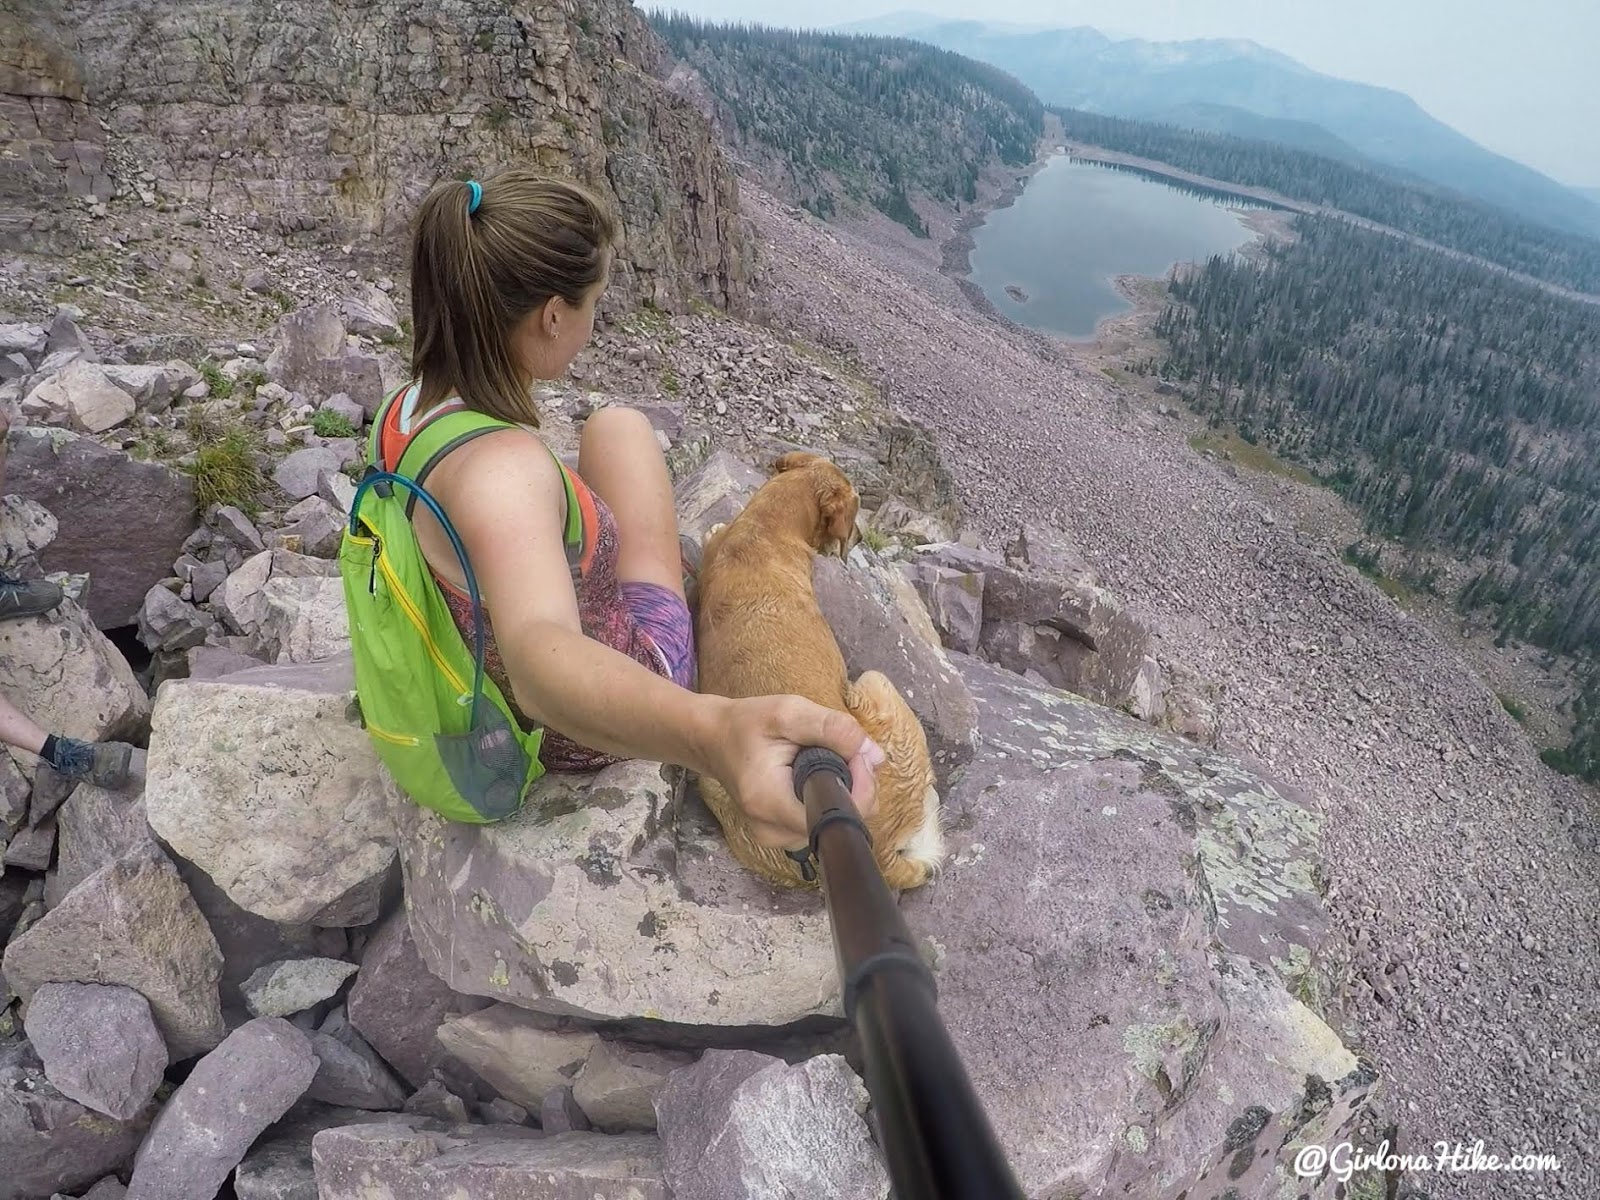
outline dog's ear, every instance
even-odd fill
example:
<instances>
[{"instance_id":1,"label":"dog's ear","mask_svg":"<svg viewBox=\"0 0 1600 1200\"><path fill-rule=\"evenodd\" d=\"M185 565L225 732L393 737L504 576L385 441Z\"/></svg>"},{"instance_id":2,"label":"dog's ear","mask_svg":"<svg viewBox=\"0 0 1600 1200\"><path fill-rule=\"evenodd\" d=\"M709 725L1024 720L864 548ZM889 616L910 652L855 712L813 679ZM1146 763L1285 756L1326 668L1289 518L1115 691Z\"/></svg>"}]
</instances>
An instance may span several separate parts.
<instances>
[{"instance_id":1,"label":"dog's ear","mask_svg":"<svg viewBox=\"0 0 1600 1200\"><path fill-rule=\"evenodd\" d=\"M840 557L845 558L858 537L856 525L860 504L858 493L842 473L829 470L819 481L819 517L821 525L819 545L834 544Z\"/></svg>"},{"instance_id":2,"label":"dog's ear","mask_svg":"<svg viewBox=\"0 0 1600 1200\"><path fill-rule=\"evenodd\" d=\"M773 461L772 466L774 473L781 473L806 467L815 462L820 461L821 456L805 451L791 451L783 454Z\"/></svg>"}]
</instances>

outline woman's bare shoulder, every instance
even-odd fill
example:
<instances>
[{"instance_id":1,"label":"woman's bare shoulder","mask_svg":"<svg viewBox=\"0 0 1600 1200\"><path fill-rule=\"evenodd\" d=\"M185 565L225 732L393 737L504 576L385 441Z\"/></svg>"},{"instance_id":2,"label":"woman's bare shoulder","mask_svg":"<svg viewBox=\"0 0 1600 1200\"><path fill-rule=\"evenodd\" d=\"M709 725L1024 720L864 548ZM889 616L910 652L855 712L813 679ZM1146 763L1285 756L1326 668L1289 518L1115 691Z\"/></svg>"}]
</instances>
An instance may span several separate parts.
<instances>
[{"instance_id":1,"label":"woman's bare shoulder","mask_svg":"<svg viewBox=\"0 0 1600 1200\"><path fill-rule=\"evenodd\" d=\"M492 493L496 488L553 482L560 488L559 465L552 451L534 431L519 425L484 433L453 450L432 473L439 483L453 490L467 490Z\"/></svg>"}]
</instances>

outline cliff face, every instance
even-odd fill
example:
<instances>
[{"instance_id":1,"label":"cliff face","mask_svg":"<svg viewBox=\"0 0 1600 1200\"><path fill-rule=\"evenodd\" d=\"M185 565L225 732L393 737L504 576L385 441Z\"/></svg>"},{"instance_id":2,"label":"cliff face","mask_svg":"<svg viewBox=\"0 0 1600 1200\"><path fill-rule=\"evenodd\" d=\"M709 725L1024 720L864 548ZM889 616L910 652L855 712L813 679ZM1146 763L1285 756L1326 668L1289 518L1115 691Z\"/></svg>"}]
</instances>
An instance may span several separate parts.
<instances>
[{"instance_id":1,"label":"cliff face","mask_svg":"<svg viewBox=\"0 0 1600 1200\"><path fill-rule=\"evenodd\" d=\"M81 197L108 198L111 184L104 172L105 154L102 132L85 102L85 82L71 32L46 0L0 0L0 250L57 248L71 227L73 201Z\"/></svg>"},{"instance_id":2,"label":"cliff face","mask_svg":"<svg viewBox=\"0 0 1600 1200\"><path fill-rule=\"evenodd\" d=\"M625 0L559 0L520 4L496 0L300 0L292 5L261 0L62 0L67 18L79 35L88 99L118 147L155 178L148 190L170 203L255 218L288 234L305 233L347 241L373 238L378 253L403 252L407 225L420 197L439 178L484 176L505 165L530 162L576 175L613 199L625 230L617 261L617 292L675 308L696 294L735 310L742 308L750 269L748 244L738 218L738 186L699 112L664 87L665 48Z\"/></svg>"}]
</instances>

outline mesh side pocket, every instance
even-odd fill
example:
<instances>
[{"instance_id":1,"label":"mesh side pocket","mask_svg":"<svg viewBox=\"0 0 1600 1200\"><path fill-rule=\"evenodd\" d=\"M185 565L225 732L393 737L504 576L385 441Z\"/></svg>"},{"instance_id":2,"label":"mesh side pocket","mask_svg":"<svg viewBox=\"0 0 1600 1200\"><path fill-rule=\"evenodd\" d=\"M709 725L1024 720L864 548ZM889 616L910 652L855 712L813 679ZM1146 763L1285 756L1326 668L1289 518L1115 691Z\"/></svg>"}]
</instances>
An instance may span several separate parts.
<instances>
[{"instance_id":1,"label":"mesh side pocket","mask_svg":"<svg viewBox=\"0 0 1600 1200\"><path fill-rule=\"evenodd\" d=\"M434 737L438 753L452 784L485 822L497 821L515 813L522 806L524 785L531 763L527 753L502 711L494 703L483 702L479 704L478 721L473 729L461 734L439 734Z\"/></svg>"}]
</instances>

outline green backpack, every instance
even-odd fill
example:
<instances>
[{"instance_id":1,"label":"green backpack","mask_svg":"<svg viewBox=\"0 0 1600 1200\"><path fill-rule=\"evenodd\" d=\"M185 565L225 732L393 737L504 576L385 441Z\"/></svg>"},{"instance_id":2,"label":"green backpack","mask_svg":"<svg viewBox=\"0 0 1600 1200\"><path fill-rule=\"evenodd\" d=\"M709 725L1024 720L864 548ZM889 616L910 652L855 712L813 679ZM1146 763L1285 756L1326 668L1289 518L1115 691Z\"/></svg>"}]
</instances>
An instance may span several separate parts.
<instances>
[{"instance_id":1,"label":"green backpack","mask_svg":"<svg viewBox=\"0 0 1600 1200\"><path fill-rule=\"evenodd\" d=\"M422 485L430 471L460 444L511 424L464 408L439 414L413 434L393 472L383 470L379 439L390 410L406 393L405 387L390 396L374 419L368 449L369 468L357 485L338 558L348 617L360 720L393 780L413 801L453 821L488 824L521 810L531 784L544 773L538 757L545 729L522 730L497 684L485 674L485 620L476 578L463 544L440 506ZM410 520L418 501L432 513L448 535L465 577L474 619L473 646L465 641L423 556ZM566 543L570 562L582 555L583 517L565 470L567 496Z\"/></svg>"}]
</instances>

